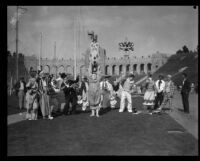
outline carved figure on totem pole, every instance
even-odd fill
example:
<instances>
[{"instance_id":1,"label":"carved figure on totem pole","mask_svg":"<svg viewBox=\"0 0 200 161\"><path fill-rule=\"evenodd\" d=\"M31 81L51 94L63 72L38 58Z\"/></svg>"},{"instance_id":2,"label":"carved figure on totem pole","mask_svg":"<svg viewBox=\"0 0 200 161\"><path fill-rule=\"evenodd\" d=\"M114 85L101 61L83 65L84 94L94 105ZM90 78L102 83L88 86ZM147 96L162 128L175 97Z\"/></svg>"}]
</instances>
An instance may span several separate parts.
<instances>
[{"instance_id":1,"label":"carved figure on totem pole","mask_svg":"<svg viewBox=\"0 0 200 161\"><path fill-rule=\"evenodd\" d=\"M89 59L89 67L88 69L89 75L93 75L91 74L96 73L98 76L100 72L100 66L99 62L100 60L99 47L99 43L97 41L97 35L94 34L94 31L90 32L88 32L88 35L91 40L90 46Z\"/></svg>"}]
</instances>

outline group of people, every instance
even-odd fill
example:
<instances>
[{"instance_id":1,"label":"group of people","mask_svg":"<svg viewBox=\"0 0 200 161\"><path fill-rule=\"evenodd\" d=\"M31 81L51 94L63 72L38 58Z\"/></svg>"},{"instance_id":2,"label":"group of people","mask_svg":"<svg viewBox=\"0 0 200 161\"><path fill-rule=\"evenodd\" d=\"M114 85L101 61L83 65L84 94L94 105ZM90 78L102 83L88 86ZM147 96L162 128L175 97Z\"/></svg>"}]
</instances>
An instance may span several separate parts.
<instances>
[{"instance_id":1,"label":"group of people","mask_svg":"<svg viewBox=\"0 0 200 161\"><path fill-rule=\"evenodd\" d=\"M156 82L152 80L152 78L151 74L150 74L146 82L146 91L144 95L144 101L143 105L147 107L146 109L147 109L150 114L157 113L158 113L165 109L168 109L172 111L172 99L174 94L175 88L174 82L171 80L172 76L171 75L167 75L167 79L166 81L162 80L164 79L163 75L159 75L159 79ZM186 73L182 73L183 79L182 87L181 89L181 93L184 111L185 113L189 113L189 103L188 98L189 100L189 94L191 89L189 80L187 79L187 75ZM166 105L169 104L168 108L166 108Z\"/></svg>"},{"instance_id":2,"label":"group of people","mask_svg":"<svg viewBox=\"0 0 200 161\"><path fill-rule=\"evenodd\" d=\"M115 79L114 83L110 83L108 75L101 76L95 73L88 77L83 76L81 80L80 80L78 75L75 81L71 76L64 73L60 74L58 79L52 75L46 74L42 71L39 71L34 74L31 74L31 77L26 84L22 77L16 85L16 89L18 94L19 100L19 106L21 111L23 104L25 97L25 106L27 110L26 117L29 120L37 120L38 116L38 111L41 111L42 117L45 119L53 119L52 112L59 112L66 115L70 115L76 113L76 108L78 104L84 112L89 107L91 111L91 117L94 116L99 117L99 113L100 109L117 108L117 102L119 102L119 113L124 112L127 99L127 111L134 114L138 114L142 111L137 111L132 101L132 95L136 85L134 81L134 74L130 74L127 76L121 76ZM171 75L167 75L167 80L165 81L163 80L163 76L159 74L159 80L153 81L150 73L145 84L146 91L144 95L144 111L148 111L149 114L157 113L162 111L168 102L170 110L172 106L172 100L175 88L173 81L171 79ZM182 91L182 95L184 108L184 111L188 113L189 111L188 95L189 93L188 80L184 79ZM187 75L184 72L183 76L185 79Z\"/></svg>"}]
</instances>

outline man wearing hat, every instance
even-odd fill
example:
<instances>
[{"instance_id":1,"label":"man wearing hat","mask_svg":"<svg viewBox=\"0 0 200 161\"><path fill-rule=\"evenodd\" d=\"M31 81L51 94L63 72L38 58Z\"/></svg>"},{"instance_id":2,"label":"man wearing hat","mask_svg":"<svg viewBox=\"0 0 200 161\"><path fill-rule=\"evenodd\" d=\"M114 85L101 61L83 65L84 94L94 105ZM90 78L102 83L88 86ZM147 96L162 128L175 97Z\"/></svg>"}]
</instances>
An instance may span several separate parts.
<instances>
[{"instance_id":1,"label":"man wearing hat","mask_svg":"<svg viewBox=\"0 0 200 161\"><path fill-rule=\"evenodd\" d=\"M157 80L155 84L156 88L156 93L155 104L154 109L160 108L159 107L162 103L163 102L164 94L163 92L165 87L165 81L163 79L164 77L161 73L159 76L159 79Z\"/></svg>"},{"instance_id":2,"label":"man wearing hat","mask_svg":"<svg viewBox=\"0 0 200 161\"><path fill-rule=\"evenodd\" d=\"M164 93L164 98L163 102L160 107L159 109L158 107L158 111L161 111L164 107L165 106L166 106L168 102L169 104L169 109L172 110L172 99L174 94L175 88L173 81L171 79L172 76L171 75L167 75L167 81L165 82L165 86L163 91Z\"/></svg>"}]
</instances>

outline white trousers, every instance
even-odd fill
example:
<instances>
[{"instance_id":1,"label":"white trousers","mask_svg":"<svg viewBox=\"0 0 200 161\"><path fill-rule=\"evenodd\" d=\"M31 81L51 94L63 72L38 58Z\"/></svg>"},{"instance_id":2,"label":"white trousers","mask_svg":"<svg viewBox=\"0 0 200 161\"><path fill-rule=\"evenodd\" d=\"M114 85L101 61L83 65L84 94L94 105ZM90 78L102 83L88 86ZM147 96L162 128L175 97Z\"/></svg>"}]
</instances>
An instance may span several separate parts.
<instances>
[{"instance_id":1,"label":"white trousers","mask_svg":"<svg viewBox=\"0 0 200 161\"><path fill-rule=\"evenodd\" d=\"M120 109L120 111L124 111L125 105L125 101L126 97L128 101L128 106L127 107L128 111L132 111L132 103L131 94L126 91L122 91L121 94Z\"/></svg>"}]
</instances>

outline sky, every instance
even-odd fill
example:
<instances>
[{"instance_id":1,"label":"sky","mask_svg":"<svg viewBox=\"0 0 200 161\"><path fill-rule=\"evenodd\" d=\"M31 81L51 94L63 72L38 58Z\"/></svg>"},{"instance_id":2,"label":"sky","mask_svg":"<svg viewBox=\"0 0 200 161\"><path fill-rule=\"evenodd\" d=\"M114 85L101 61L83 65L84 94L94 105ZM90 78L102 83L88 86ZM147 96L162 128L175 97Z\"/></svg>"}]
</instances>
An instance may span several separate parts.
<instances>
[{"instance_id":1,"label":"sky","mask_svg":"<svg viewBox=\"0 0 200 161\"><path fill-rule=\"evenodd\" d=\"M20 52L27 56L35 55L39 57L41 40L41 32L42 34L42 57L52 59L54 54L54 45L56 41L56 57L60 59L68 59L73 57L75 45L74 40L75 34L80 35L80 50L76 50L78 58L82 57L82 53L84 53L89 46L90 40L87 35L87 32L93 30L98 36L98 41L101 47L105 48L108 57L121 57L123 56L119 49L119 43L125 40L125 38L134 43L134 49L133 56L147 56L157 52L157 51L168 54L173 54L184 45L188 46L189 50L196 50L198 42L198 6L196 10L191 6L80 6L19 6L28 9L19 19L19 52ZM16 35L15 26L10 23L11 19L16 11L16 6L7 6L7 25L8 49L12 52L16 51L15 44Z\"/></svg>"}]
</instances>

